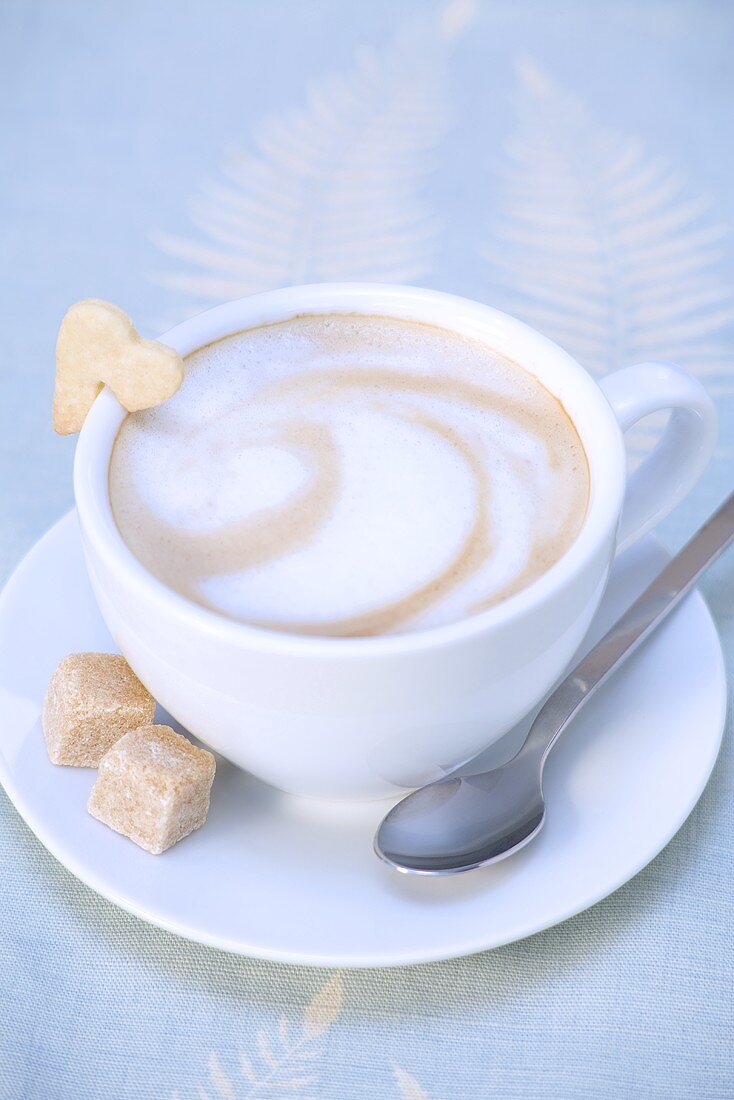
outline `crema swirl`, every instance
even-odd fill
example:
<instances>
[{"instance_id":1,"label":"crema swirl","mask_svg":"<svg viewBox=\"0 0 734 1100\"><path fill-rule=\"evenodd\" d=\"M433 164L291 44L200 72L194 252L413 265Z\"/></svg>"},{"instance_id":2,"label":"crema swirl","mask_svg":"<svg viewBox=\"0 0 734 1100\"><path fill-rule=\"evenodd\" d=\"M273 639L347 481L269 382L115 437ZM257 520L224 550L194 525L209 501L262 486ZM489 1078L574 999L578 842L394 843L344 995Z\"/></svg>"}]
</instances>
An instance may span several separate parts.
<instances>
[{"instance_id":1,"label":"crema swirl","mask_svg":"<svg viewBox=\"0 0 734 1100\"><path fill-rule=\"evenodd\" d=\"M131 550L152 573L177 592L228 617L269 629L304 634L347 637L411 631L451 622L495 605L531 583L558 560L577 536L587 508L589 481L586 458L576 430L559 402L526 371L484 344L432 326L382 317L333 314L301 317L236 333L187 357L184 385L164 406L126 417L114 447L110 470L111 503L118 528Z\"/></svg>"}]
</instances>

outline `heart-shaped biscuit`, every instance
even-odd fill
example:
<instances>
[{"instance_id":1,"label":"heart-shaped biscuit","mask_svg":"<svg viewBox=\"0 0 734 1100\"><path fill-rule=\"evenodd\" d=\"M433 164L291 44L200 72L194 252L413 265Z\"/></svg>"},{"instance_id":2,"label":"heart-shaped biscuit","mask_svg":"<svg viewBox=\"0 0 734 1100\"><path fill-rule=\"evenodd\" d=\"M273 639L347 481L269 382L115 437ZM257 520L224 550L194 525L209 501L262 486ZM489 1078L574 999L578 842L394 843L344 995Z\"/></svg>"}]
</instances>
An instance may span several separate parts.
<instances>
[{"instance_id":1,"label":"heart-shaped biscuit","mask_svg":"<svg viewBox=\"0 0 734 1100\"><path fill-rule=\"evenodd\" d=\"M62 435L80 431L91 405L104 385L108 385L125 409L131 412L157 406L174 394L183 380L183 361L176 351L161 343L141 338L136 331L129 316L117 306L102 300L89 298L76 303L67 311L59 331L56 350L56 380L53 409L53 428Z\"/></svg>"}]
</instances>

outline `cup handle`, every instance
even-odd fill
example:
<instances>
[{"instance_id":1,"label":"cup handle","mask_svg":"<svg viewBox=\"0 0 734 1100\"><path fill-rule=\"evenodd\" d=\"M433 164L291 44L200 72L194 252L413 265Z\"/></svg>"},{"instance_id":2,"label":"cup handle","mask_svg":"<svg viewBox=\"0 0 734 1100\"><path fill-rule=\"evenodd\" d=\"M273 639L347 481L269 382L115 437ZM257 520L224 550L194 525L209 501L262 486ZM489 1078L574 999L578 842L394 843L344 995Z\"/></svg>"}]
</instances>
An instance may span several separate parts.
<instances>
[{"instance_id":1,"label":"cup handle","mask_svg":"<svg viewBox=\"0 0 734 1100\"><path fill-rule=\"evenodd\" d=\"M623 432L643 417L655 412L670 409L672 413L662 437L652 452L629 477L617 537L617 553L621 552L656 525L686 496L698 479L712 456L718 432L718 419L715 405L700 382L679 367L663 362L645 362L621 369L604 378L600 384Z\"/></svg>"}]
</instances>

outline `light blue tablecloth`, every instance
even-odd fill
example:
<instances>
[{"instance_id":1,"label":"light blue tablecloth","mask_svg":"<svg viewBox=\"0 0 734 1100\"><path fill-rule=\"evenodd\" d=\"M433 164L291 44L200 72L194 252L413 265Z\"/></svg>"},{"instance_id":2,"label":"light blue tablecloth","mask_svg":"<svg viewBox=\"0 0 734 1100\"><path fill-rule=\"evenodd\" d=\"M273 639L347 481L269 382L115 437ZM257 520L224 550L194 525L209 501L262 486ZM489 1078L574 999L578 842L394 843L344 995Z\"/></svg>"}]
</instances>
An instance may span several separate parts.
<instances>
[{"instance_id":1,"label":"light blue tablecloth","mask_svg":"<svg viewBox=\"0 0 734 1100\"><path fill-rule=\"evenodd\" d=\"M0 9L2 171L0 202L3 247L0 566L5 576L35 539L71 502L72 441L55 438L49 425L55 331L69 302L93 294L122 304L149 334L212 302L275 284L342 277L421 282L504 305L555 337L598 373L643 356L668 355L703 375L721 405L722 441L718 456L692 497L663 528L671 546L679 543L731 488L734 374L732 370L734 167L732 148L734 6L725 2L610 2L507 0L351 4L334 0L5 0ZM0 795L0 1096L11 1098L377 1098L719 1098L734 1096L731 846L734 833L734 775L728 739L712 782L686 826L655 862L603 904L534 939L468 959L397 971L330 974L227 956L150 928L94 895L53 860ZM734 654L732 559L714 569L702 585L724 636L730 671ZM268 1064L282 1027L297 1035L305 1015L320 1034L313 1059L275 1070Z\"/></svg>"}]
</instances>

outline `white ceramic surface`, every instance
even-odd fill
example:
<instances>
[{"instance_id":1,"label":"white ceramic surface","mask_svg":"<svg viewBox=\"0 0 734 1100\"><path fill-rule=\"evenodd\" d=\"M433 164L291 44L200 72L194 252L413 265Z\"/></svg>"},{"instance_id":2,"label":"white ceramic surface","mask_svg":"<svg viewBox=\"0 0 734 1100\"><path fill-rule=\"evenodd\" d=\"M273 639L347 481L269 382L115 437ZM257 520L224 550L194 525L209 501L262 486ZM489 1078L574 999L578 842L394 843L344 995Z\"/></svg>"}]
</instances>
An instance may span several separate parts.
<instances>
[{"instance_id":1,"label":"white ceramic surface","mask_svg":"<svg viewBox=\"0 0 734 1100\"><path fill-rule=\"evenodd\" d=\"M112 642L97 609L84 568L76 520L72 513L53 528L21 564L0 600L0 780L30 828L61 862L99 893L146 920L195 940L243 954L316 965L373 966L420 962L473 952L524 937L570 916L610 893L642 868L676 832L700 796L715 761L723 728L726 695L722 654L712 621L700 595L691 596L579 717L553 754L546 769L547 825L537 840L516 856L493 867L450 880L401 877L376 859L371 849L373 831L388 804L318 802L282 794L220 760L207 825L160 857L151 857L89 816L85 808L95 771L53 767L46 756L39 718L45 687L56 663L71 650L107 650ZM618 559L591 635L599 635L663 565L667 555L649 537ZM509 756L525 732L521 726L481 758L489 767Z\"/></svg>"},{"instance_id":2,"label":"white ceramic surface","mask_svg":"<svg viewBox=\"0 0 734 1100\"><path fill-rule=\"evenodd\" d=\"M468 759L510 729L547 692L582 640L604 590L620 524L620 545L626 546L666 514L696 481L712 453L716 432L716 412L699 381L666 364L642 364L624 369L604 380L603 391L569 355L527 326L489 307L435 291L370 284L325 284L264 293L214 308L171 330L163 339L183 354L240 329L301 314L335 311L373 313L433 323L485 341L532 372L560 400L577 426L590 463L590 504L582 531L568 552L536 582L495 608L449 625L397 636L350 639L316 638L269 632L230 621L173 593L146 571L121 540L110 510L107 474L110 452L124 412L109 391L99 397L80 435L75 464L75 493L90 576L103 618L135 672L167 710L209 746L271 784L290 792L321 797L374 798L426 783ZM625 454L621 429L661 407L674 410L661 443L626 484Z\"/></svg>"}]
</instances>

